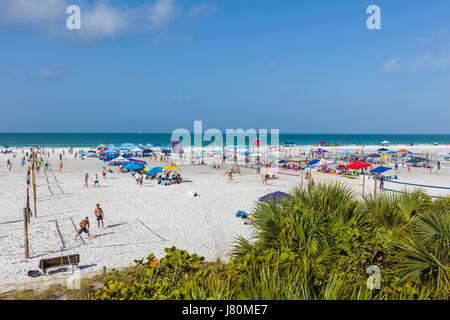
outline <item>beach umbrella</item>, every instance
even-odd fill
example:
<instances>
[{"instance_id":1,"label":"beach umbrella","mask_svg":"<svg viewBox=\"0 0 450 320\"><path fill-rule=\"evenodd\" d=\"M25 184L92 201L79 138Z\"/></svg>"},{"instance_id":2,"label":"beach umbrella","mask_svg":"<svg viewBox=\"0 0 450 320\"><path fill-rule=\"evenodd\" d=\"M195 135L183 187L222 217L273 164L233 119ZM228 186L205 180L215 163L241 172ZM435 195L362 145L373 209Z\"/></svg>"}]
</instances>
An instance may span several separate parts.
<instances>
[{"instance_id":1,"label":"beach umbrella","mask_svg":"<svg viewBox=\"0 0 450 320\"><path fill-rule=\"evenodd\" d=\"M279 200L284 198L289 200L290 198L289 194L279 191L271 193L259 198L258 201L260 202L267 201L271 201L278 202Z\"/></svg>"},{"instance_id":2,"label":"beach umbrella","mask_svg":"<svg viewBox=\"0 0 450 320\"><path fill-rule=\"evenodd\" d=\"M381 152L385 152L389 151L389 150L385 148L381 148L376 151Z\"/></svg>"},{"instance_id":3,"label":"beach umbrella","mask_svg":"<svg viewBox=\"0 0 450 320\"><path fill-rule=\"evenodd\" d=\"M396 152L401 153L408 153L411 152L406 149L401 149Z\"/></svg>"},{"instance_id":4,"label":"beach umbrella","mask_svg":"<svg viewBox=\"0 0 450 320\"><path fill-rule=\"evenodd\" d=\"M328 152L328 151L324 149L319 148L313 152L319 154Z\"/></svg>"},{"instance_id":5,"label":"beach umbrella","mask_svg":"<svg viewBox=\"0 0 450 320\"><path fill-rule=\"evenodd\" d=\"M154 147L161 147L161 145L159 144L155 144Z\"/></svg>"},{"instance_id":6,"label":"beach umbrella","mask_svg":"<svg viewBox=\"0 0 450 320\"><path fill-rule=\"evenodd\" d=\"M151 169L147 171L147 174L152 175L150 174L154 174L161 173L163 169L162 167L155 167L151 168Z\"/></svg>"},{"instance_id":7,"label":"beach umbrella","mask_svg":"<svg viewBox=\"0 0 450 320\"><path fill-rule=\"evenodd\" d=\"M390 151L388 152L385 153L391 155L398 153L395 151Z\"/></svg>"},{"instance_id":8,"label":"beach umbrella","mask_svg":"<svg viewBox=\"0 0 450 320\"><path fill-rule=\"evenodd\" d=\"M280 160L279 163L286 163L286 160Z\"/></svg>"},{"instance_id":9,"label":"beach umbrella","mask_svg":"<svg viewBox=\"0 0 450 320\"><path fill-rule=\"evenodd\" d=\"M337 167L338 169L342 169L343 170L348 168L344 165L338 165Z\"/></svg>"},{"instance_id":10,"label":"beach umbrella","mask_svg":"<svg viewBox=\"0 0 450 320\"><path fill-rule=\"evenodd\" d=\"M375 157L380 157L380 155L376 153L371 153L373 154L369 154L368 157L377 158Z\"/></svg>"},{"instance_id":11,"label":"beach umbrella","mask_svg":"<svg viewBox=\"0 0 450 320\"><path fill-rule=\"evenodd\" d=\"M151 167L147 167L143 169L143 171L147 172L152 169Z\"/></svg>"},{"instance_id":12,"label":"beach umbrella","mask_svg":"<svg viewBox=\"0 0 450 320\"><path fill-rule=\"evenodd\" d=\"M176 170L180 170L179 169L173 166L167 166L162 169L165 171Z\"/></svg>"}]
</instances>

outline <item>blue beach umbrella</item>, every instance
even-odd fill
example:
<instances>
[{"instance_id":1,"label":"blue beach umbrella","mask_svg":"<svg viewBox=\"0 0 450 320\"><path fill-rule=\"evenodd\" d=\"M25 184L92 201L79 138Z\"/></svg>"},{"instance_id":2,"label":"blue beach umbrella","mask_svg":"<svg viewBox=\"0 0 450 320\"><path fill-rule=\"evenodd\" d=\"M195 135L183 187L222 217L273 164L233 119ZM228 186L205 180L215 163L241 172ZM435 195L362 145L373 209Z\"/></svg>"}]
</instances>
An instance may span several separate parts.
<instances>
[{"instance_id":1,"label":"blue beach umbrella","mask_svg":"<svg viewBox=\"0 0 450 320\"><path fill-rule=\"evenodd\" d=\"M147 172L149 175L154 174L161 173L163 169L162 167L154 167Z\"/></svg>"}]
</instances>

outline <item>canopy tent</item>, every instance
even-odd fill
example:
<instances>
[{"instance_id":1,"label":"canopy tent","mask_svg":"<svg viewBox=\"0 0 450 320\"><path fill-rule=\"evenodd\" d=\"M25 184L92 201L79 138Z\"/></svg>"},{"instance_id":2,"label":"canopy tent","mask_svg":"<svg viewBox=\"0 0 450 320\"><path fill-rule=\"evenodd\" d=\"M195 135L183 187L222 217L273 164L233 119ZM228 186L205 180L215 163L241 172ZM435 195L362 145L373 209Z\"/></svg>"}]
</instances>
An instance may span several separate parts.
<instances>
[{"instance_id":1,"label":"canopy tent","mask_svg":"<svg viewBox=\"0 0 450 320\"><path fill-rule=\"evenodd\" d=\"M430 161L429 159L418 157L415 157L411 158L412 159L405 161L408 163L415 163L426 162Z\"/></svg>"},{"instance_id":2,"label":"canopy tent","mask_svg":"<svg viewBox=\"0 0 450 320\"><path fill-rule=\"evenodd\" d=\"M106 162L108 162L113 160L117 158L118 157L120 156L118 155L111 155L107 156L103 161Z\"/></svg>"},{"instance_id":3,"label":"canopy tent","mask_svg":"<svg viewBox=\"0 0 450 320\"><path fill-rule=\"evenodd\" d=\"M129 151L135 153L142 152L142 150L138 147L134 148Z\"/></svg>"},{"instance_id":4,"label":"canopy tent","mask_svg":"<svg viewBox=\"0 0 450 320\"><path fill-rule=\"evenodd\" d=\"M279 200L284 198L289 200L290 198L289 194L280 191L276 191L278 192L271 193L259 198L258 201L260 202L267 201L271 201L278 202Z\"/></svg>"},{"instance_id":5,"label":"canopy tent","mask_svg":"<svg viewBox=\"0 0 450 320\"><path fill-rule=\"evenodd\" d=\"M111 159L111 163L118 164L129 163L132 161L122 156L120 156L116 158L112 160Z\"/></svg>"},{"instance_id":6,"label":"canopy tent","mask_svg":"<svg viewBox=\"0 0 450 320\"><path fill-rule=\"evenodd\" d=\"M146 146L145 144L145 147L150 148L155 147L151 144L149 143L148 142Z\"/></svg>"},{"instance_id":7,"label":"canopy tent","mask_svg":"<svg viewBox=\"0 0 450 320\"><path fill-rule=\"evenodd\" d=\"M448 151L443 151L441 152L440 152L436 155L440 156L444 156L445 157L450 156L450 152Z\"/></svg>"},{"instance_id":8,"label":"canopy tent","mask_svg":"<svg viewBox=\"0 0 450 320\"><path fill-rule=\"evenodd\" d=\"M391 143L389 141L385 140L382 142L381 141L381 145L388 145Z\"/></svg>"},{"instance_id":9,"label":"canopy tent","mask_svg":"<svg viewBox=\"0 0 450 320\"><path fill-rule=\"evenodd\" d=\"M370 171L372 173L379 173L381 174L392 169L393 168L380 166Z\"/></svg>"},{"instance_id":10,"label":"canopy tent","mask_svg":"<svg viewBox=\"0 0 450 320\"><path fill-rule=\"evenodd\" d=\"M138 163L140 162L133 161L132 162L124 165L123 168L127 170L139 170L143 169L144 164Z\"/></svg>"},{"instance_id":11,"label":"canopy tent","mask_svg":"<svg viewBox=\"0 0 450 320\"><path fill-rule=\"evenodd\" d=\"M313 164L314 167L318 167L327 165L331 165L337 162L329 160L328 160L324 158L323 157L320 161L315 164Z\"/></svg>"},{"instance_id":12,"label":"canopy tent","mask_svg":"<svg viewBox=\"0 0 450 320\"><path fill-rule=\"evenodd\" d=\"M348 169L352 169L357 170L372 166L371 165L371 164L366 162L360 161L355 161L346 166Z\"/></svg>"}]
</instances>

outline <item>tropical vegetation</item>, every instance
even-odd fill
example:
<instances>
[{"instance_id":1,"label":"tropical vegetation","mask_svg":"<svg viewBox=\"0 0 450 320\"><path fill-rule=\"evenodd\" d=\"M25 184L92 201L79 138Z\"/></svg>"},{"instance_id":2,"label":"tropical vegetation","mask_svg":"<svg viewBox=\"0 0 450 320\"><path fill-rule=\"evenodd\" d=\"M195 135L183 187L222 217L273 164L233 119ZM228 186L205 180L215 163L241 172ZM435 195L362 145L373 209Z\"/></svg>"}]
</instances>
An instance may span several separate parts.
<instances>
[{"instance_id":1,"label":"tropical vegetation","mask_svg":"<svg viewBox=\"0 0 450 320\"><path fill-rule=\"evenodd\" d=\"M400 193L385 193L375 196L370 194L358 199L349 188L338 185L319 184L314 187L296 187L290 194L290 199L257 203L254 212L254 233L251 239L238 238L230 259L227 263L211 263L198 256L176 248L167 248L165 257L158 260L153 253L145 259L137 260L135 267L126 272L115 271L105 282L104 286L89 295L91 299L353 299L450 299L450 198L433 199L421 190L411 190Z\"/></svg>"}]
</instances>

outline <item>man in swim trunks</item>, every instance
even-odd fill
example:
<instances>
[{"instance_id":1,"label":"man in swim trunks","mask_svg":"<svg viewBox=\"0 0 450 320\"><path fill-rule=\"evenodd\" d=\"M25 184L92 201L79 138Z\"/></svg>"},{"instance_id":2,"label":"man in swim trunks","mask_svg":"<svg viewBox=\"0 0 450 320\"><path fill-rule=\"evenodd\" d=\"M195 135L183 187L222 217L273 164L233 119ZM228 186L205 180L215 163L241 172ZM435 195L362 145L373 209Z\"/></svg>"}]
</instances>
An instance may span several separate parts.
<instances>
[{"instance_id":1,"label":"man in swim trunks","mask_svg":"<svg viewBox=\"0 0 450 320\"><path fill-rule=\"evenodd\" d=\"M99 185L98 176L99 175L95 174L94 183L94 187L98 187Z\"/></svg>"},{"instance_id":2,"label":"man in swim trunks","mask_svg":"<svg viewBox=\"0 0 450 320\"><path fill-rule=\"evenodd\" d=\"M96 217L98 225L98 229L100 229L100 222L102 226L103 231L104 229L104 214L102 209L98 203L94 212L94 213Z\"/></svg>"},{"instance_id":3,"label":"man in swim trunks","mask_svg":"<svg viewBox=\"0 0 450 320\"><path fill-rule=\"evenodd\" d=\"M76 236L75 234L74 240L82 233L84 232L88 234L88 238L90 238L89 226L89 222L88 217L84 217L86 218L82 220L79 225L80 227L79 231L78 229Z\"/></svg>"}]
</instances>

